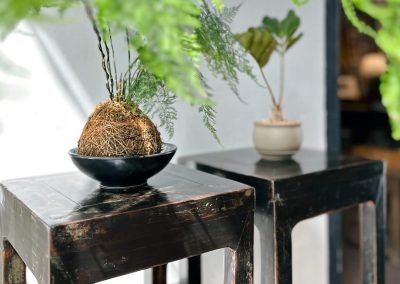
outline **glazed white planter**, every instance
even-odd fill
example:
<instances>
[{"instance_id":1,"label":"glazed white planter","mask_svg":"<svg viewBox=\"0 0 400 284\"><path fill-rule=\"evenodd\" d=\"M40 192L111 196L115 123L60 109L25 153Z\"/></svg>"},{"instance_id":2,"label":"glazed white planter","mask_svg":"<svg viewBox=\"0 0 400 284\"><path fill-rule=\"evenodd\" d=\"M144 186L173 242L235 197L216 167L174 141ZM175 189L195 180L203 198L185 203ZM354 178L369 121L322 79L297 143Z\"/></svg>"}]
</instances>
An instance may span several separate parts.
<instances>
[{"instance_id":1,"label":"glazed white planter","mask_svg":"<svg viewBox=\"0 0 400 284\"><path fill-rule=\"evenodd\" d=\"M271 122L269 119L255 120L253 132L253 142L256 150L264 159L277 161L290 159L292 155L296 153L300 148L302 141L302 131L300 122L293 120L287 120L280 122Z\"/></svg>"}]
</instances>

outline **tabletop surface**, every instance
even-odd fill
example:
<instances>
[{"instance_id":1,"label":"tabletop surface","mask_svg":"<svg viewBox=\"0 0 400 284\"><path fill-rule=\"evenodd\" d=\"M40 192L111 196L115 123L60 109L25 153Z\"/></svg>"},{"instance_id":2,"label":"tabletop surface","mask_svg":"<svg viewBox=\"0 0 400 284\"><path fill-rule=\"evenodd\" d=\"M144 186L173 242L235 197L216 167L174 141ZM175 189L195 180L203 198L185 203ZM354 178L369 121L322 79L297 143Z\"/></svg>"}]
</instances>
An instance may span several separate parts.
<instances>
[{"instance_id":1,"label":"tabletop surface","mask_svg":"<svg viewBox=\"0 0 400 284\"><path fill-rule=\"evenodd\" d=\"M309 174L317 174L322 172L363 165L381 163L380 161L369 160L357 157L347 156L340 157L323 151L309 150L305 149L298 152L291 160L276 162L263 160L260 155L256 152L254 148L239 149L202 154L183 157L179 160L181 164L189 165L193 163L210 167L223 171L254 177L271 181L292 178Z\"/></svg>"},{"instance_id":2,"label":"tabletop surface","mask_svg":"<svg viewBox=\"0 0 400 284\"><path fill-rule=\"evenodd\" d=\"M0 196L3 203L5 194L17 202L21 202L20 206L25 206L49 226L70 222L77 221L138 210L143 210L150 207L161 206L166 206L176 203L200 200L204 198L226 194L235 191L247 191L249 186L208 174L186 168L181 166L170 164L167 168L149 180L148 186L137 192L129 193L110 193L100 190L99 183L78 172L26 178L5 181L0 183L1 192Z\"/></svg>"}]
</instances>

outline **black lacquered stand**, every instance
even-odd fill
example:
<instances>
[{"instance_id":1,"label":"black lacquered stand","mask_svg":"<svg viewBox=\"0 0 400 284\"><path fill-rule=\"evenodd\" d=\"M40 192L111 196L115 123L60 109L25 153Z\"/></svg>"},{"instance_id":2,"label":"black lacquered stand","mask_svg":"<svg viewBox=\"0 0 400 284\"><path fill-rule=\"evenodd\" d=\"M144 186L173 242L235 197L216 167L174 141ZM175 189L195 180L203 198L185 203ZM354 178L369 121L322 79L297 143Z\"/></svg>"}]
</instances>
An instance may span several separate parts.
<instances>
[{"instance_id":1,"label":"black lacquered stand","mask_svg":"<svg viewBox=\"0 0 400 284\"><path fill-rule=\"evenodd\" d=\"M29 267L40 284L62 284L93 283L151 267L159 267L154 270L154 283L166 283L166 263L222 248L228 248L225 264L225 283L246 284L253 284L253 239L255 196L252 187L175 165L171 165L150 180L148 186L135 193L109 193L101 191L98 183L78 173L65 174L6 181L0 184L0 231L1 235L0 282L4 284L26 284L25 266Z\"/></svg>"},{"instance_id":2,"label":"black lacquered stand","mask_svg":"<svg viewBox=\"0 0 400 284\"><path fill-rule=\"evenodd\" d=\"M303 150L294 156L292 160L284 162L268 162L260 159L259 155L251 148L247 148L185 157L180 159L180 163L210 173L247 184L255 188L257 203L255 222L261 234L261 271L254 271L261 274L262 283L275 283L285 284L292 283L292 264L291 235L293 227L300 221L326 213L356 205L360 207L363 278L363 283L373 283L384 284L384 245L386 197L384 183L384 167L382 162L350 157L339 157L322 152ZM192 274L189 279L197 284L199 269L199 264L197 272L192 267Z\"/></svg>"}]
</instances>

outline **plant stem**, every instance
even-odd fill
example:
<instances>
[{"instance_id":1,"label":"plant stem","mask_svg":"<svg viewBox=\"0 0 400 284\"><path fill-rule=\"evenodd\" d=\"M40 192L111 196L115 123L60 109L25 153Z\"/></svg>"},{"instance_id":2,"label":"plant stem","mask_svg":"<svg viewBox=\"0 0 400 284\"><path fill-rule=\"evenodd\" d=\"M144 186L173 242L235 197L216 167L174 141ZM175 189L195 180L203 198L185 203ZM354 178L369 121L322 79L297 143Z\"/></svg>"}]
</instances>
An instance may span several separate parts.
<instances>
[{"instance_id":1,"label":"plant stem","mask_svg":"<svg viewBox=\"0 0 400 284\"><path fill-rule=\"evenodd\" d=\"M284 94L284 90L285 72L285 63L284 58L285 52L283 51L281 52L280 53L280 84L279 101L279 106L281 106L283 101Z\"/></svg>"},{"instance_id":2,"label":"plant stem","mask_svg":"<svg viewBox=\"0 0 400 284\"><path fill-rule=\"evenodd\" d=\"M131 60L130 43L129 31L130 30L126 29L126 38L128 53L128 86L131 86Z\"/></svg>"},{"instance_id":3,"label":"plant stem","mask_svg":"<svg viewBox=\"0 0 400 284\"><path fill-rule=\"evenodd\" d=\"M109 40L110 40L112 54L113 60L113 64L115 80L115 90L118 91L117 83L118 79L117 73L116 60L114 48L112 37L110 26L107 24L109 36Z\"/></svg>"},{"instance_id":4,"label":"plant stem","mask_svg":"<svg viewBox=\"0 0 400 284\"><path fill-rule=\"evenodd\" d=\"M259 68L262 75L264 81L266 85L270 95L272 102L273 106L275 107L279 107L279 105L277 103L271 87L262 68L258 65Z\"/></svg>"},{"instance_id":5,"label":"plant stem","mask_svg":"<svg viewBox=\"0 0 400 284\"><path fill-rule=\"evenodd\" d=\"M107 68L108 66L110 81L110 86L113 93L114 94L113 90L114 86L114 80L111 68L110 57L110 51L108 46L105 40L103 40L103 44L105 48L106 54ZM115 82L117 86L117 79Z\"/></svg>"},{"instance_id":6,"label":"plant stem","mask_svg":"<svg viewBox=\"0 0 400 284\"><path fill-rule=\"evenodd\" d=\"M85 9L87 15L92 25L92 27L97 37L98 43L98 48L101 54L102 62L102 67L105 73L106 77L106 87L109 93L110 100L111 99L113 99L113 94L112 90L110 86L110 74L106 64L106 56L103 50L102 43L103 41L101 35L97 26L93 11L88 0L84 0L81 2L83 2Z\"/></svg>"}]
</instances>

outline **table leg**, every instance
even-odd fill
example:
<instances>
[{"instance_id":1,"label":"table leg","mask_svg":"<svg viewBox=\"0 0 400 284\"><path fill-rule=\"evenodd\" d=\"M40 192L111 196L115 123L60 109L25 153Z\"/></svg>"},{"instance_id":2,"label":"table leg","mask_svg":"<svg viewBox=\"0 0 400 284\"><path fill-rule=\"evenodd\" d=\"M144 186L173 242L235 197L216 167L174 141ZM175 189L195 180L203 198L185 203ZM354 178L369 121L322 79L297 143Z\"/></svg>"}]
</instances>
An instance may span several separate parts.
<instances>
[{"instance_id":1,"label":"table leg","mask_svg":"<svg viewBox=\"0 0 400 284\"><path fill-rule=\"evenodd\" d=\"M167 282L167 264L159 266L153 268L153 284L166 284Z\"/></svg>"},{"instance_id":2,"label":"table leg","mask_svg":"<svg viewBox=\"0 0 400 284\"><path fill-rule=\"evenodd\" d=\"M385 179L383 178L377 198L375 202L376 206L375 208L376 220L376 232L377 262L377 276L378 284L385 284L385 245L386 223L386 200L387 196Z\"/></svg>"},{"instance_id":3,"label":"table leg","mask_svg":"<svg viewBox=\"0 0 400 284\"><path fill-rule=\"evenodd\" d=\"M375 224L375 206L372 201L364 204L359 205L360 225L360 241L361 253L362 275L362 283L367 284L376 284L377 282L376 274L377 260L377 249L375 241L376 239L376 231L372 224Z\"/></svg>"},{"instance_id":4,"label":"table leg","mask_svg":"<svg viewBox=\"0 0 400 284\"><path fill-rule=\"evenodd\" d=\"M368 284L375 283L380 284L384 284L385 278L385 247L384 245L386 217L386 192L383 181L376 198L375 203L371 202L359 205L360 211L360 220L361 230L360 239L362 254L362 263L363 283Z\"/></svg>"},{"instance_id":5,"label":"table leg","mask_svg":"<svg viewBox=\"0 0 400 284\"><path fill-rule=\"evenodd\" d=\"M329 244L329 284L339 284L343 282L343 256L345 253L345 247L343 244L343 236L342 227L343 211L332 212L332 213L328 215Z\"/></svg>"},{"instance_id":6,"label":"table leg","mask_svg":"<svg viewBox=\"0 0 400 284\"><path fill-rule=\"evenodd\" d=\"M276 224L276 230L274 239L276 255L275 264L275 284L288 283L288 284L292 283L292 230L291 226L287 225L280 225Z\"/></svg>"},{"instance_id":7,"label":"table leg","mask_svg":"<svg viewBox=\"0 0 400 284\"><path fill-rule=\"evenodd\" d=\"M195 256L188 259L188 283L191 284L201 284L201 256L199 255L197 256Z\"/></svg>"},{"instance_id":8,"label":"table leg","mask_svg":"<svg viewBox=\"0 0 400 284\"><path fill-rule=\"evenodd\" d=\"M236 248L230 248L226 250L225 257L225 284L254 284L253 275L254 264L253 261L253 249L254 227L254 218L253 213L249 213L240 236L239 237L239 242Z\"/></svg>"},{"instance_id":9,"label":"table leg","mask_svg":"<svg viewBox=\"0 0 400 284\"><path fill-rule=\"evenodd\" d=\"M2 266L3 274L2 272L3 277L2 282L4 284L26 284L26 267L24 263L18 254L14 249L11 244L7 241L3 241L2 248Z\"/></svg>"},{"instance_id":10,"label":"table leg","mask_svg":"<svg viewBox=\"0 0 400 284\"><path fill-rule=\"evenodd\" d=\"M390 259L393 264L397 266L400 264L400 225L398 221L398 216L400 216L400 182L399 178L395 177L389 177L388 182L388 187L387 187L389 199L388 201L390 204L388 214L388 221L390 249L389 253Z\"/></svg>"},{"instance_id":11,"label":"table leg","mask_svg":"<svg viewBox=\"0 0 400 284\"><path fill-rule=\"evenodd\" d=\"M256 212L255 215L255 225L259 231L260 239L260 270L255 272L260 274L261 284L274 284L274 245L273 236L274 228L273 221L272 217L268 216L264 212L260 213Z\"/></svg>"}]
</instances>

